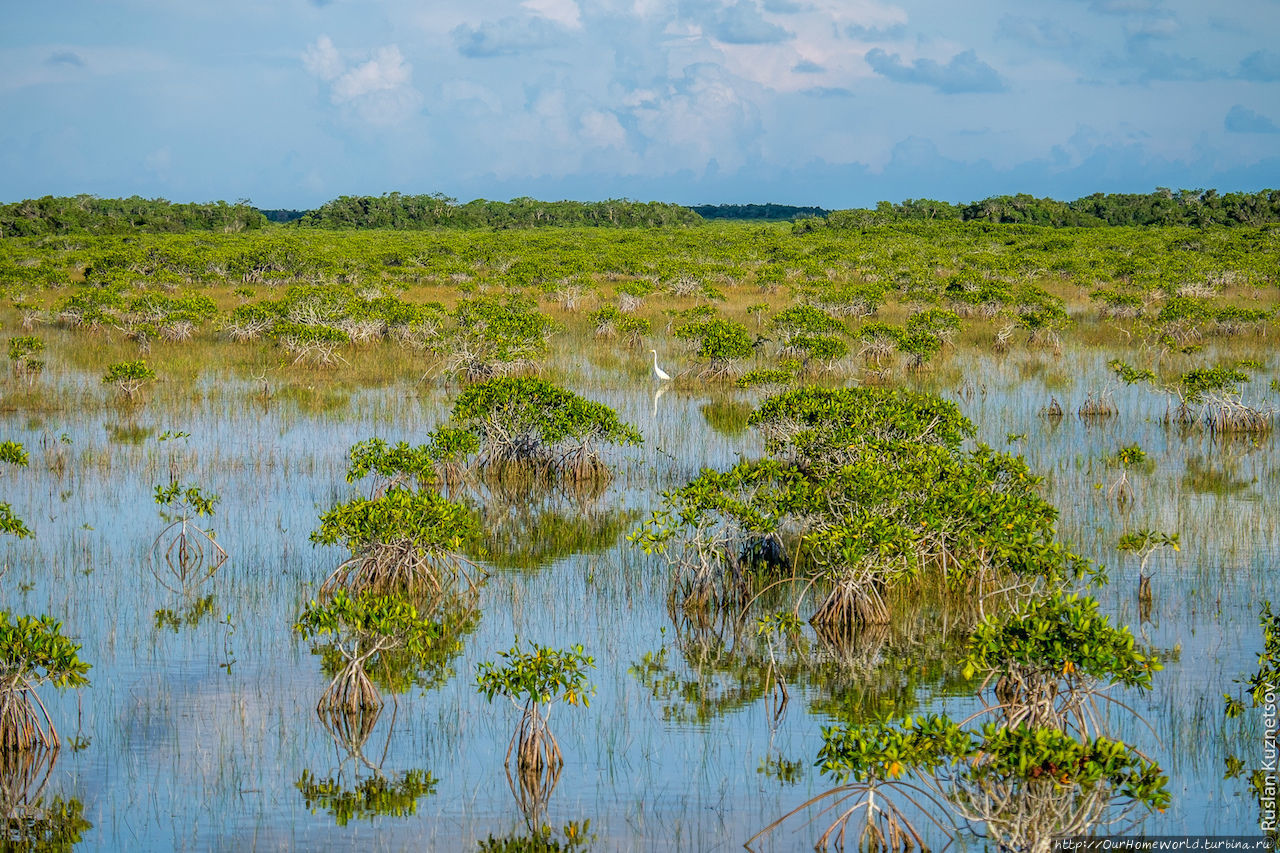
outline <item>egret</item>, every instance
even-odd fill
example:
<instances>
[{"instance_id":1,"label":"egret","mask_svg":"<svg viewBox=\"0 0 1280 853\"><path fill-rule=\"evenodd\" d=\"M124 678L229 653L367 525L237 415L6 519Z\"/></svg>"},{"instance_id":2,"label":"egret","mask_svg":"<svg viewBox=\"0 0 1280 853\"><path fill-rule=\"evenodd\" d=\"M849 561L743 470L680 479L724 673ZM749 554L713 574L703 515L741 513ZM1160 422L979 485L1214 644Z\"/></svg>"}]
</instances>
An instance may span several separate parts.
<instances>
[{"instance_id":1,"label":"egret","mask_svg":"<svg viewBox=\"0 0 1280 853\"><path fill-rule=\"evenodd\" d=\"M654 359L653 368L653 374L658 381L667 382L671 380L670 376L658 366L657 355L656 350L650 349Z\"/></svg>"}]
</instances>

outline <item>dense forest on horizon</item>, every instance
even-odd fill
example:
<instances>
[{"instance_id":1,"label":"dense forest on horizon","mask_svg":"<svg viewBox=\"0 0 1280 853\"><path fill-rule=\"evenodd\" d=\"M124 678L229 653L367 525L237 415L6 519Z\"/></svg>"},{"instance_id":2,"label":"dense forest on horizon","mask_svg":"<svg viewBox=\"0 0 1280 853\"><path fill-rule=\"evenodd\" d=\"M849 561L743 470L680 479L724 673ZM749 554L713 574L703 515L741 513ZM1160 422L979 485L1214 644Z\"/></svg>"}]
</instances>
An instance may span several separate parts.
<instances>
[{"instance_id":1,"label":"dense forest on horizon","mask_svg":"<svg viewBox=\"0 0 1280 853\"><path fill-rule=\"evenodd\" d=\"M771 203L762 204L715 204L695 205L690 208L705 219L712 220L719 219L742 220L788 221L811 217L825 217L833 211L815 206L803 207Z\"/></svg>"},{"instance_id":2,"label":"dense forest on horizon","mask_svg":"<svg viewBox=\"0 0 1280 853\"><path fill-rule=\"evenodd\" d=\"M932 221L971 221L1063 227L1146 226L1255 226L1280 222L1280 190L1220 193L1213 189L1174 190L1159 188L1148 194L1093 194L1069 202L1023 194L994 196L964 205L930 199L907 199L897 204L883 200L874 207L829 211L819 207L798 207L771 203L683 206L670 203L613 199L596 202L564 201L546 202L524 197L505 202L478 199L462 204L443 194L418 195L342 196L310 211L256 209L247 202L173 203L163 199L102 199L86 194L70 197L44 197L0 205L0 237L21 237L78 233L105 234L207 232L229 233L274 226L292 228L417 230L442 228L627 227L689 226L712 220L793 221L796 228L807 231L824 228L843 230L905 222Z\"/></svg>"}]
</instances>

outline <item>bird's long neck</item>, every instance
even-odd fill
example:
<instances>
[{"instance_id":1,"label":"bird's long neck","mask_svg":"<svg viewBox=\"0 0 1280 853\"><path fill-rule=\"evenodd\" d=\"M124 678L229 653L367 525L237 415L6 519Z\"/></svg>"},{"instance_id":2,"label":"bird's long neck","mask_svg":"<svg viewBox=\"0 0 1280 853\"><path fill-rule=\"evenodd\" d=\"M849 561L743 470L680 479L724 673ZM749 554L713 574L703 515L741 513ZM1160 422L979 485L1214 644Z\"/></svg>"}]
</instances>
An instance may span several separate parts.
<instances>
[{"instance_id":1,"label":"bird's long neck","mask_svg":"<svg viewBox=\"0 0 1280 853\"><path fill-rule=\"evenodd\" d=\"M658 362L657 355L656 351L652 351L654 366L656 369L658 366Z\"/></svg>"}]
</instances>

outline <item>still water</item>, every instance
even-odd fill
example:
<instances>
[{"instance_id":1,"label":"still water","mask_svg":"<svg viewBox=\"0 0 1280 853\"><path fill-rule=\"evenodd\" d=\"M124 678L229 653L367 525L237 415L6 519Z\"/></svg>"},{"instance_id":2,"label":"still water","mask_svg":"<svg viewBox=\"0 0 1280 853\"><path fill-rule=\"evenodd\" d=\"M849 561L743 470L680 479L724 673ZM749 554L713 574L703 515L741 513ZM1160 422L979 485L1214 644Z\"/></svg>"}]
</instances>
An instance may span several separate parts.
<instances>
[{"instance_id":1,"label":"still water","mask_svg":"<svg viewBox=\"0 0 1280 853\"><path fill-rule=\"evenodd\" d=\"M551 378L613 407L644 434L645 446L609 456L618 476L592 494L472 495L484 519L488 579L479 592L479 619L440 677L391 697L359 754L352 754L318 721L314 706L327 682L320 657L291 627L343 553L308 541L320 513L357 492L344 478L349 446L372 436L417 443L446 418L456 389L421 382L344 392L263 385L252 378L218 375L200 380L186 405L107 406L80 413L0 412L0 438L24 443L32 464L2 472L1 495L37 534L34 540L0 542L4 607L15 613L52 614L81 645L93 684L79 691L42 691L64 742L41 794L83 804L82 849L476 849L484 839L529 834L502 764L519 711L500 697L489 705L474 688L476 665L519 640L560 647L580 642L595 659L595 695L588 709L557 705L550 720L566 763L541 819L564 841L563 826L590 820L584 834L601 850L738 849L757 830L827 787L814 765L823 725L885 713L943 711L962 715L977 705L953 664L958 642L937 620L909 616L850 655L833 655L812 637L783 656L792 698L781 721L772 721L762 675L767 651L750 637L728 646L687 635L668 615L666 569L624 539L662 498L704 466L721 467L760 454L758 438L742 423L758 398L748 392L677 386L658 396L638 371L622 377L586 365ZM1105 611L1163 654L1151 694L1118 695L1151 724L1114 714L1111 731L1137 745L1169 773L1173 805L1141 826L1151 834L1250 832L1257 826L1257 807L1240 780L1222 779L1228 753L1254 763L1263 741L1258 715L1224 724L1221 695L1256 668L1258 604L1276 595L1280 531L1280 465L1274 438L1217 443L1201 432L1182 434L1160 423L1166 403L1149 391L1117 389L1118 417L1088 421L1073 413L1088 391L1105 385L1106 355L1072 350L1061 360L1046 354L953 358L913 383L955 399L988 444L1023 452L1061 514L1059 536L1109 569L1110 585L1094 592ZM205 583L185 595L159 583L149 554L164 523L151 494L172 475L221 496L211 524L231 559ZM304 783L320 778L351 792L370 779L399 780L423 770L433 784L394 815L342 815ZM1136 561L1114 549L1123 532L1144 528L1181 533L1182 549L1152 558L1154 607L1147 621L1139 617ZM1119 474L1105 459L1132 443L1145 448L1151 464L1129 474L1134 501L1121 512L1107 493ZM758 843L760 849L808 849L824 826L799 819ZM93 391L94 379L69 375L60 379L75 395ZM1068 413L1059 422L1040 415L1052 396Z\"/></svg>"}]
</instances>

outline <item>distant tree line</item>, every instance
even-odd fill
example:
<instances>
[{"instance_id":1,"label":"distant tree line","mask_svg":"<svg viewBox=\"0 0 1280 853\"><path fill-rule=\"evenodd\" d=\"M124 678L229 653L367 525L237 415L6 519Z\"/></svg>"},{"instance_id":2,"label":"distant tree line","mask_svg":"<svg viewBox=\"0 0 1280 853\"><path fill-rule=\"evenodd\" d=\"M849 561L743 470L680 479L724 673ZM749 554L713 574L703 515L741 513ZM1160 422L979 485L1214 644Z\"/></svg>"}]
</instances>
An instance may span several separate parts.
<instances>
[{"instance_id":1,"label":"distant tree line","mask_svg":"<svg viewBox=\"0 0 1280 853\"><path fill-rule=\"evenodd\" d=\"M288 209L259 209L259 211L269 222L278 223L288 223L302 218L308 211L304 210Z\"/></svg>"},{"instance_id":2,"label":"distant tree line","mask_svg":"<svg viewBox=\"0 0 1280 853\"><path fill-rule=\"evenodd\" d=\"M83 194L72 197L45 197L0 205L0 236L36 236L75 233L116 234L143 232L148 233L174 233L192 231L214 231L233 232L263 227L268 220L257 210L245 202L172 203L163 199L146 199L136 196L123 199L103 199Z\"/></svg>"},{"instance_id":3,"label":"distant tree line","mask_svg":"<svg viewBox=\"0 0 1280 853\"><path fill-rule=\"evenodd\" d=\"M909 199L896 204L881 200L874 209L854 209L834 211L821 220L803 221L799 227L806 229L818 227L853 228L912 221L945 220L1037 225L1054 227L1259 225L1280 222L1280 190L1264 190L1253 193L1234 192L1221 194L1212 189L1171 190L1166 187L1149 194L1094 194L1067 202L1025 194L996 196L966 204L955 204L929 199Z\"/></svg>"},{"instance_id":4,"label":"distant tree line","mask_svg":"<svg viewBox=\"0 0 1280 853\"><path fill-rule=\"evenodd\" d=\"M381 228L407 230L444 227L522 228L544 226L643 227L696 224L702 219L689 209L675 204L614 199L597 202L558 201L546 202L524 197L505 202L479 199L463 204L443 194L413 195L389 193L381 196L342 196L305 215L298 220L298 226L340 229Z\"/></svg>"},{"instance_id":5,"label":"distant tree line","mask_svg":"<svg viewBox=\"0 0 1280 853\"><path fill-rule=\"evenodd\" d=\"M691 208L667 203L614 199L597 202L560 201L546 202L524 197L505 202L478 199L464 204L442 194L419 195L341 196L312 211L255 209L246 202L172 203L163 199L102 199L84 194L72 197L50 197L0 204L0 237L79 233L110 234L203 231L237 232L280 222L294 227L335 229L524 228L544 226L647 227L694 224L711 219L793 220L802 232L823 228L847 229L916 221L970 221L1062 227L1259 225L1280 222L1280 190L1219 193L1215 190L1158 188L1150 194L1094 194L1068 202L1025 194L996 196L962 205L931 199L910 199L897 203L882 201L873 208L839 210L774 204L702 205Z\"/></svg>"},{"instance_id":6,"label":"distant tree line","mask_svg":"<svg viewBox=\"0 0 1280 853\"><path fill-rule=\"evenodd\" d=\"M832 211L819 207L805 207L768 203L763 204L738 204L696 205L689 208L707 220L725 219L746 220L790 221L810 217L825 217Z\"/></svg>"}]
</instances>

